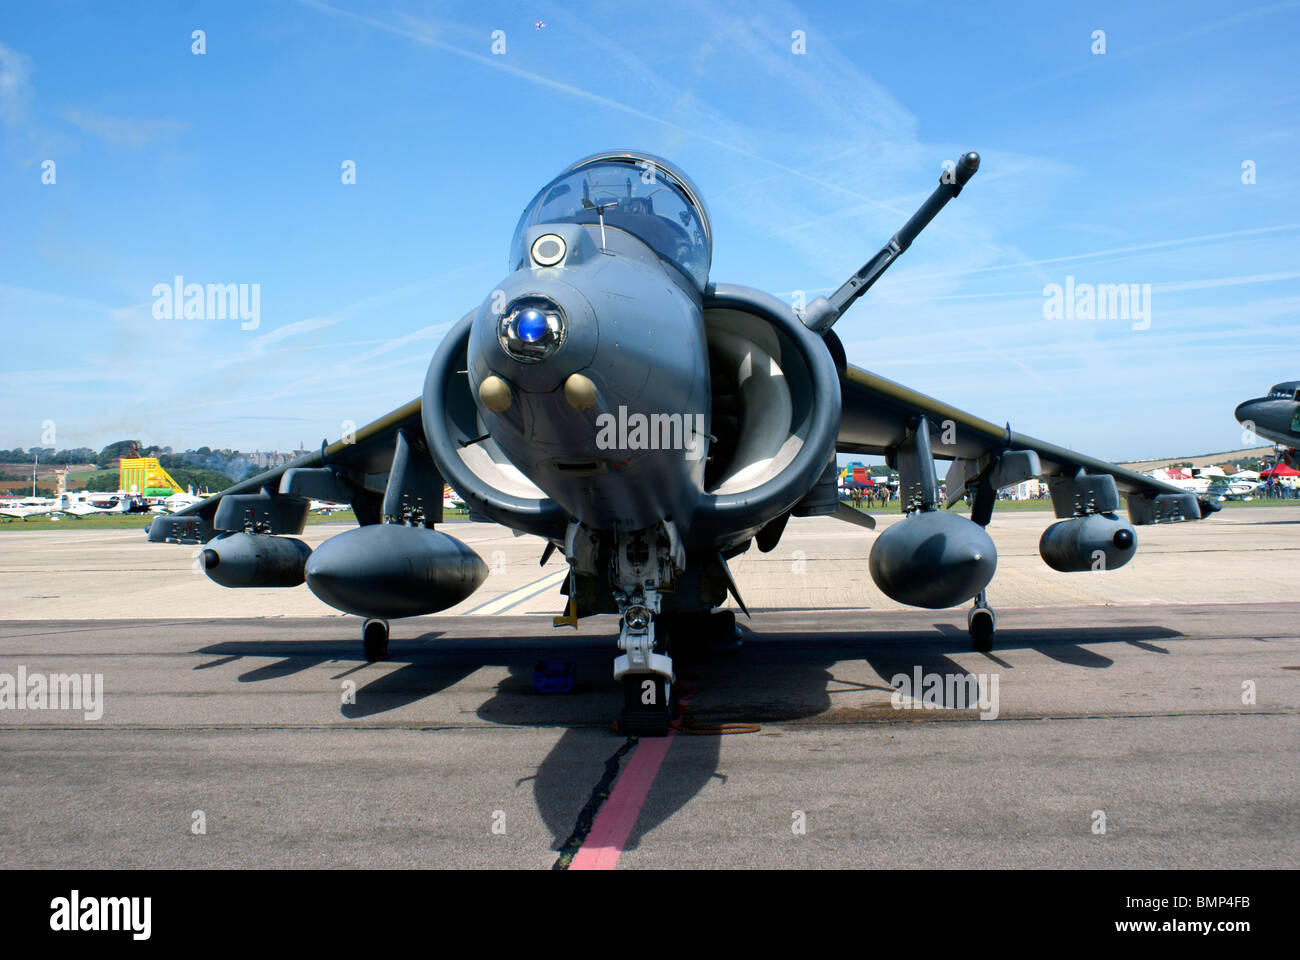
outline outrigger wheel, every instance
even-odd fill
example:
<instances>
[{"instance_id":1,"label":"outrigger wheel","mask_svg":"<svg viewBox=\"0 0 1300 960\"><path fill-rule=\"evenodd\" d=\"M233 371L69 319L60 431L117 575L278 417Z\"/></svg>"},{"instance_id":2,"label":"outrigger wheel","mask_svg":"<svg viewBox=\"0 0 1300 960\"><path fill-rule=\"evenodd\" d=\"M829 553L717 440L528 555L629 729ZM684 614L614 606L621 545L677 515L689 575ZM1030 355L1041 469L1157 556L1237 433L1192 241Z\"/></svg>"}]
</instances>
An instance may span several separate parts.
<instances>
[{"instance_id":1,"label":"outrigger wheel","mask_svg":"<svg viewBox=\"0 0 1300 960\"><path fill-rule=\"evenodd\" d=\"M722 651L728 651L737 649L742 645L741 632L736 623L736 616L734 610L717 610L709 614L709 622L711 629L711 637L715 650Z\"/></svg>"},{"instance_id":2,"label":"outrigger wheel","mask_svg":"<svg viewBox=\"0 0 1300 960\"><path fill-rule=\"evenodd\" d=\"M976 652L991 652L993 645L993 638L996 626L996 617L994 612L986 603L984 592L982 590L976 599L975 605L968 614L968 628L971 640L972 648Z\"/></svg>"},{"instance_id":3,"label":"outrigger wheel","mask_svg":"<svg viewBox=\"0 0 1300 960\"><path fill-rule=\"evenodd\" d=\"M389 638L389 625L387 621L380 619L367 619L363 625L362 637L365 657L368 662L384 661L387 657Z\"/></svg>"}]
</instances>

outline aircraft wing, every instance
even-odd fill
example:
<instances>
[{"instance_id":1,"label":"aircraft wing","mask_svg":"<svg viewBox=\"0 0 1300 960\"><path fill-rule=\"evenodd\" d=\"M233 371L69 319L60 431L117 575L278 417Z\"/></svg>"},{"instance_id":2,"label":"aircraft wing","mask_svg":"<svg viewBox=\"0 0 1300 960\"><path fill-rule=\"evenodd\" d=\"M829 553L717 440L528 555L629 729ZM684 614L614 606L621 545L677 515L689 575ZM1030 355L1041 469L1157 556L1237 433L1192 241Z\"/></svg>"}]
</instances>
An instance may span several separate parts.
<instances>
[{"instance_id":1,"label":"aircraft wing","mask_svg":"<svg viewBox=\"0 0 1300 960\"><path fill-rule=\"evenodd\" d=\"M1073 516L1072 497L1081 470L1087 476L1110 475L1119 493L1127 497L1130 519L1136 524L1203 518L1220 509L1218 504L1132 470L1015 432L1009 425L995 424L863 369L845 364L841 366L842 413L837 442L838 452L888 456L902 445L919 417L930 420L931 449L935 458L954 461L947 480L949 505L984 479L998 489L1037 475L1049 481L1058 516ZM1008 452L1027 452L1015 457L1005 457ZM1058 490L1071 496L1057 497Z\"/></svg>"},{"instance_id":2,"label":"aircraft wing","mask_svg":"<svg viewBox=\"0 0 1300 960\"><path fill-rule=\"evenodd\" d=\"M248 518L250 510L256 523L274 533L299 533L311 499L350 503L361 526L382 522L394 457L400 455L422 469L401 471L404 476L427 476L433 465L425 448L421 423L421 400L417 398L331 444L322 443L321 449L240 482L172 514L156 518L149 527L149 540L194 543L205 542L231 525L231 517ZM442 481L436 480L438 511L441 507Z\"/></svg>"}]
</instances>

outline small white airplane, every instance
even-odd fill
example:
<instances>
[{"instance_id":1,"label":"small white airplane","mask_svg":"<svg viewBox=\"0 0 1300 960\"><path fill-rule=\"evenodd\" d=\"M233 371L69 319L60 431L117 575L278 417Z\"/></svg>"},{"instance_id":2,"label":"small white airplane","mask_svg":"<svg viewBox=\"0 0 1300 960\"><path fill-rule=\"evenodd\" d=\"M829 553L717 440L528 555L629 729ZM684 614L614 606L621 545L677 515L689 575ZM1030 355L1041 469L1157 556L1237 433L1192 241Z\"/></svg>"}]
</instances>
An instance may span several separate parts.
<instances>
[{"instance_id":1,"label":"small white airplane","mask_svg":"<svg viewBox=\"0 0 1300 960\"><path fill-rule=\"evenodd\" d=\"M309 508L310 512L328 515L334 512L346 510L350 509L350 504L338 503L313 499L310 503Z\"/></svg>"},{"instance_id":2,"label":"small white airplane","mask_svg":"<svg viewBox=\"0 0 1300 960\"><path fill-rule=\"evenodd\" d=\"M65 494L56 501L57 512L77 518L100 515L119 515L131 512L132 499L129 495L117 494L98 494L77 493L73 494Z\"/></svg>"},{"instance_id":3,"label":"small white airplane","mask_svg":"<svg viewBox=\"0 0 1300 960\"><path fill-rule=\"evenodd\" d=\"M46 516L58 511L57 501L47 498L27 498L0 501L0 518L12 520L25 520L33 516Z\"/></svg>"},{"instance_id":4,"label":"small white airplane","mask_svg":"<svg viewBox=\"0 0 1300 960\"><path fill-rule=\"evenodd\" d=\"M1256 475L1254 480L1245 472L1228 477L1220 467L1211 466L1189 470L1174 468L1153 470L1151 476L1201 496L1210 496L1218 500L1249 497L1260 484Z\"/></svg>"},{"instance_id":5,"label":"small white airplane","mask_svg":"<svg viewBox=\"0 0 1300 960\"><path fill-rule=\"evenodd\" d=\"M201 502L206 497L192 493L192 488L185 493L177 492L160 501L160 505L165 512L174 513L185 508Z\"/></svg>"},{"instance_id":6,"label":"small white airplane","mask_svg":"<svg viewBox=\"0 0 1300 960\"><path fill-rule=\"evenodd\" d=\"M1202 495L1208 491L1211 481L1209 476L1195 476L1188 471L1176 468L1156 469L1147 475L1191 493Z\"/></svg>"},{"instance_id":7,"label":"small white airplane","mask_svg":"<svg viewBox=\"0 0 1300 960\"><path fill-rule=\"evenodd\" d=\"M1209 481L1208 494L1221 500L1231 498L1243 498L1252 493L1260 484L1257 474L1245 476L1241 473L1236 473L1230 476L1226 475L1222 468L1215 466L1201 468L1194 468L1191 472L1195 479L1203 478Z\"/></svg>"},{"instance_id":8,"label":"small white airplane","mask_svg":"<svg viewBox=\"0 0 1300 960\"><path fill-rule=\"evenodd\" d=\"M1237 498L1249 498L1257 489L1260 485L1260 481L1231 477L1212 480L1207 495L1220 499Z\"/></svg>"}]
</instances>

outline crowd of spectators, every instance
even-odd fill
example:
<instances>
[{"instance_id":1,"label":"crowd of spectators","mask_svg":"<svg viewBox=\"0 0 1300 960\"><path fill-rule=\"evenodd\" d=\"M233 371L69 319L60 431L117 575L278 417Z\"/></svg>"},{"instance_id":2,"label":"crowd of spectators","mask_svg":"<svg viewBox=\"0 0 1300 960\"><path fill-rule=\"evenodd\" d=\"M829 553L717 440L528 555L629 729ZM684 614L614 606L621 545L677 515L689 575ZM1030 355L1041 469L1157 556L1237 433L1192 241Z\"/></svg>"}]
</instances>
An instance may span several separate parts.
<instances>
[{"instance_id":1,"label":"crowd of spectators","mask_svg":"<svg viewBox=\"0 0 1300 960\"><path fill-rule=\"evenodd\" d=\"M1257 490L1258 496L1264 499L1293 499L1300 495L1296 488L1280 479L1270 478L1261 483Z\"/></svg>"}]
</instances>

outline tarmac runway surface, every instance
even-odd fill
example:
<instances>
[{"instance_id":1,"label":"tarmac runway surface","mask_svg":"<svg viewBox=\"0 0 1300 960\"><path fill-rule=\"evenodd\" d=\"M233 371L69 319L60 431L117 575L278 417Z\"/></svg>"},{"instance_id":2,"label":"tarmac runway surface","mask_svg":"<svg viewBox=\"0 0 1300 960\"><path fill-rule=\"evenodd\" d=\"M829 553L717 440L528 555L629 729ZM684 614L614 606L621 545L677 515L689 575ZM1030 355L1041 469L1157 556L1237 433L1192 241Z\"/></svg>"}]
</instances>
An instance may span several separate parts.
<instances>
[{"instance_id":1,"label":"tarmac runway surface","mask_svg":"<svg viewBox=\"0 0 1300 960\"><path fill-rule=\"evenodd\" d=\"M793 520L777 551L747 554L732 565L753 615L739 650L679 659L679 687L695 730L739 722L754 732L630 740L611 731L622 697L610 674L615 623L609 616L585 619L578 630L552 628L563 565L537 566L541 543L487 524L447 524L443 529L473 545L494 570L481 591L447 614L395 622L388 661L364 663L357 619L334 614L305 589L225 591L193 571L193 547L147 544L139 531L0 531L0 676L102 675L102 713L0 704L0 839L9 865L36 867L897 867L1294 867L1299 865L1300 607L1292 599L1300 570L1300 508L1231 508L1205 522L1139 529L1139 554L1121 571L1058 575L1037 558L1036 542L1051 513L1003 513L990 525L1002 562L989 594L1000 620L993 654L971 653L962 610L901 609L878 593L865 568L872 534L829 519ZM542 657L576 663L577 689L545 696L532 690L532 666ZM343 528L309 526L310 544Z\"/></svg>"}]
</instances>

